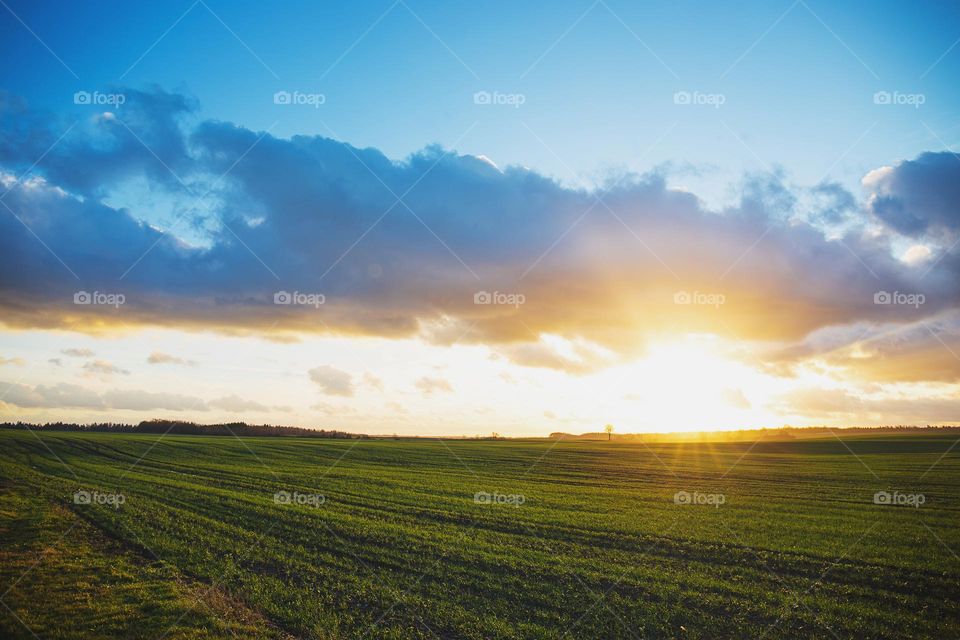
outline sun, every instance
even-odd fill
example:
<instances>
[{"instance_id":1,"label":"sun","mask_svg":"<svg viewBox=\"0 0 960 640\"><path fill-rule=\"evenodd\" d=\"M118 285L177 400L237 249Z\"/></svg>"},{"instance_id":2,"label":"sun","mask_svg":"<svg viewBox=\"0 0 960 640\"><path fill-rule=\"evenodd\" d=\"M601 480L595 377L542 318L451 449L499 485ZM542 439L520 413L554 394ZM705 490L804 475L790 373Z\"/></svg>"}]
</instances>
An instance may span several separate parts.
<instances>
[{"instance_id":1,"label":"sun","mask_svg":"<svg viewBox=\"0 0 960 640\"><path fill-rule=\"evenodd\" d=\"M774 425L778 419L767 407L781 385L775 378L763 373L756 367L733 356L731 346L715 336L691 335L658 343L650 347L646 355L626 367L624 385L627 389L618 412L622 431L690 431L751 428Z\"/></svg>"}]
</instances>

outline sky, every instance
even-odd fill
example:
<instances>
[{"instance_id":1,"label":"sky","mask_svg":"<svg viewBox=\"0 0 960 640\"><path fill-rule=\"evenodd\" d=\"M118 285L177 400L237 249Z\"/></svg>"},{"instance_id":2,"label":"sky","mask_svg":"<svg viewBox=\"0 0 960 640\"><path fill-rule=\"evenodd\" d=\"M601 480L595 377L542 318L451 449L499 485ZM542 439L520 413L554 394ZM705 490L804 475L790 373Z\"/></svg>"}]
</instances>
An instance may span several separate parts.
<instances>
[{"instance_id":1,"label":"sky","mask_svg":"<svg viewBox=\"0 0 960 640\"><path fill-rule=\"evenodd\" d=\"M956 3L686 2L427 3L408 0L363 3L287 2L269 7L247 2L63 3L1 0L0 25L0 420L136 421L158 417L211 422L241 420L376 433L516 436L599 430L609 422L620 432L955 422L960 414L960 85L960 8Z\"/></svg>"}]
</instances>

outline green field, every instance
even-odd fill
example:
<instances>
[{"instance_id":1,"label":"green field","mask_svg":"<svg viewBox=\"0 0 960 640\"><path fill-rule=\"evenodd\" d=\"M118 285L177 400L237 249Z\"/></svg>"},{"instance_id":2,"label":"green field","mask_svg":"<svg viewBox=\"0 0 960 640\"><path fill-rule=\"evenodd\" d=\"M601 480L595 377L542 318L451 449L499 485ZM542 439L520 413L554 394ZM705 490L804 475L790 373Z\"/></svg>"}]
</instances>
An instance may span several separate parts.
<instances>
[{"instance_id":1,"label":"green field","mask_svg":"<svg viewBox=\"0 0 960 640\"><path fill-rule=\"evenodd\" d=\"M877 436L785 442L669 444L525 441L338 440L58 433L3 430L0 438L0 638L271 638L958 638L960 633L960 448L949 450L956 436ZM876 491L922 494L918 506L874 504ZM677 491L685 491L701 504L676 504ZM76 503L77 491L90 493L90 504Z\"/></svg>"}]
</instances>

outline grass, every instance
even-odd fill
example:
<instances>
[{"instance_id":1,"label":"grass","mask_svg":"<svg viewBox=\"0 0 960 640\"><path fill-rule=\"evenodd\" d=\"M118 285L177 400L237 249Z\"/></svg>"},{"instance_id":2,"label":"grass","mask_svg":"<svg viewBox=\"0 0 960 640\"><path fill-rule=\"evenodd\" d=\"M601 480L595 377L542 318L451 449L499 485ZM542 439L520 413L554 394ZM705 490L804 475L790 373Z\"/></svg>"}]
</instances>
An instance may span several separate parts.
<instances>
[{"instance_id":1,"label":"grass","mask_svg":"<svg viewBox=\"0 0 960 640\"><path fill-rule=\"evenodd\" d=\"M521 441L365 441L4 431L0 440L0 636L15 638L121 637L125 638L286 637L311 638L940 638L960 636L960 452L948 435L877 436L788 442L667 444ZM925 502L918 507L873 504L876 491L923 494ZM123 504L74 504L77 490L122 495ZM674 503L677 491L723 497L719 506ZM278 490L294 496L287 504L274 500ZM486 504L477 492L502 496Z\"/></svg>"}]
</instances>

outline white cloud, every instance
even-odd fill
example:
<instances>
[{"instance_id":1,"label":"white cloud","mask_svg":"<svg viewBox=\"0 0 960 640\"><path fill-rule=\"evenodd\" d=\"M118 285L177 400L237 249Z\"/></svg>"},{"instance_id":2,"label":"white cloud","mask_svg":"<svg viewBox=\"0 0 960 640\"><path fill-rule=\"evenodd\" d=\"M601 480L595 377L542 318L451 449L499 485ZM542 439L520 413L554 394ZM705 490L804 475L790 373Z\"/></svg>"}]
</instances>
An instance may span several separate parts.
<instances>
[{"instance_id":1,"label":"white cloud","mask_svg":"<svg viewBox=\"0 0 960 640\"><path fill-rule=\"evenodd\" d=\"M116 374L123 375L129 375L129 371L121 368L105 360L94 360L83 365L83 369L89 373L107 376Z\"/></svg>"},{"instance_id":2,"label":"white cloud","mask_svg":"<svg viewBox=\"0 0 960 640\"><path fill-rule=\"evenodd\" d=\"M308 374L311 380L319 386L323 393L328 395L343 396L352 396L354 393L354 387L352 378L350 374L344 371L340 370L328 365L324 365L309 370Z\"/></svg>"},{"instance_id":3,"label":"white cloud","mask_svg":"<svg viewBox=\"0 0 960 640\"><path fill-rule=\"evenodd\" d=\"M258 402L242 398L236 395L232 394L227 396L211 400L207 403L210 408L223 410L236 413L249 412L262 412L271 411L270 407Z\"/></svg>"},{"instance_id":4,"label":"white cloud","mask_svg":"<svg viewBox=\"0 0 960 640\"><path fill-rule=\"evenodd\" d=\"M69 348L61 350L62 354L72 357L84 358L87 357L92 357L96 354L92 350L85 348Z\"/></svg>"},{"instance_id":5,"label":"white cloud","mask_svg":"<svg viewBox=\"0 0 960 640\"><path fill-rule=\"evenodd\" d=\"M162 352L154 351L148 356L147 361L150 364L171 364L189 366L195 366L197 362L190 360L168 354Z\"/></svg>"},{"instance_id":6,"label":"white cloud","mask_svg":"<svg viewBox=\"0 0 960 640\"><path fill-rule=\"evenodd\" d=\"M429 396L437 392L444 393L453 393L453 388L447 380L439 378L425 376L420 378L415 382L415 386L421 391L424 396Z\"/></svg>"},{"instance_id":7,"label":"white cloud","mask_svg":"<svg viewBox=\"0 0 960 640\"><path fill-rule=\"evenodd\" d=\"M932 255L930 248L922 244L914 244L907 249L900 257L901 261L912 266L926 262Z\"/></svg>"}]
</instances>

